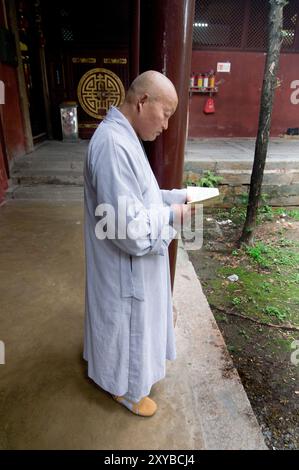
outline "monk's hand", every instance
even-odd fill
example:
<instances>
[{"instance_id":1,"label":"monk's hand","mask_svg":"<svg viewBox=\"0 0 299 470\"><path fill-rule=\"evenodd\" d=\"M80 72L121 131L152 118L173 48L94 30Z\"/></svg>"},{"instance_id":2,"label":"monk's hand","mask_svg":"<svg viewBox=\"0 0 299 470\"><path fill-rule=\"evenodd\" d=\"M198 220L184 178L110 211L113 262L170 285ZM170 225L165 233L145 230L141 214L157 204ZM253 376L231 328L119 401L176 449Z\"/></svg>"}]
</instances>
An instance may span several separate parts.
<instances>
[{"instance_id":1,"label":"monk's hand","mask_svg":"<svg viewBox=\"0 0 299 470\"><path fill-rule=\"evenodd\" d=\"M187 193L186 202L191 202L192 200L192 196L190 191L187 187Z\"/></svg>"},{"instance_id":2,"label":"monk's hand","mask_svg":"<svg viewBox=\"0 0 299 470\"><path fill-rule=\"evenodd\" d=\"M171 207L173 211L174 217L174 224L177 225L181 225L184 223L188 222L193 215L194 217L195 211L195 207L194 205L180 204L173 204Z\"/></svg>"}]
</instances>

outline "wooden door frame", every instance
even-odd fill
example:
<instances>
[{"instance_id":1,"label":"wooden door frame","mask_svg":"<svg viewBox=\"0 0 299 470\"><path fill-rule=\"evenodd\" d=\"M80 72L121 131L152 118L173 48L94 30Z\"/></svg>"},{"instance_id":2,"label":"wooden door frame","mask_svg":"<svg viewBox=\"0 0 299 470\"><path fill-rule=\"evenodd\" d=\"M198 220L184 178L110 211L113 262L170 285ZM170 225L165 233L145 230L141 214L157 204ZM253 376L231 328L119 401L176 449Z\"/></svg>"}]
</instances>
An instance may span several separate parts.
<instances>
[{"instance_id":1,"label":"wooden door frame","mask_svg":"<svg viewBox=\"0 0 299 470\"><path fill-rule=\"evenodd\" d=\"M15 0L9 0L7 10L7 14L9 21L11 30L15 36L17 57L18 61L17 72L18 83L20 104L21 112L23 121L23 125L25 141L25 147L26 153L31 153L34 149L32 131L30 119L29 108L26 86L23 67L21 52L20 47L19 34L17 24L17 20L16 5Z\"/></svg>"},{"instance_id":2,"label":"wooden door frame","mask_svg":"<svg viewBox=\"0 0 299 470\"><path fill-rule=\"evenodd\" d=\"M25 145L26 153L31 153L34 149L34 143L30 118L28 97L26 87L22 58L20 47L19 34L17 22L16 0L9 0L7 7L6 13L9 19L11 29L15 36L18 65L17 70L20 104L23 121L24 134L25 138ZM42 89L45 112L46 130L47 138L52 139L53 137L50 110L50 101L45 54L43 45L39 45L39 58L42 81Z\"/></svg>"}]
</instances>

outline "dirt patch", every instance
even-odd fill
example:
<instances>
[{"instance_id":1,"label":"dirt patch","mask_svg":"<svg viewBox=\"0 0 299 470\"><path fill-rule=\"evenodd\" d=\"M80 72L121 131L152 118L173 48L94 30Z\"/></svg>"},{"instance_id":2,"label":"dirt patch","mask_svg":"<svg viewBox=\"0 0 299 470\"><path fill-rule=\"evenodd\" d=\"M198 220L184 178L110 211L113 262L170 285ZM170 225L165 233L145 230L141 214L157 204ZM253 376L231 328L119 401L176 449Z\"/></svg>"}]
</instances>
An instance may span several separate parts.
<instances>
[{"instance_id":1,"label":"dirt patch","mask_svg":"<svg viewBox=\"0 0 299 470\"><path fill-rule=\"evenodd\" d=\"M269 449L299 449L299 356L294 349L294 342L298 341L299 350L299 331L269 327L264 323L299 327L299 281L298 277L299 237L299 222L289 217L272 214L272 220L262 222L258 227L256 233L257 250L251 250L250 254L243 250L238 250L236 244L243 223L236 222L219 225L219 221L228 220L214 213L205 216L203 249L196 251L189 251L189 257L194 266L229 351L260 425ZM260 324L230 314L232 313L244 315L261 322ZM227 279L229 274L238 274L238 282L232 282ZM229 374L231 370L224 370L223 374Z\"/></svg>"}]
</instances>

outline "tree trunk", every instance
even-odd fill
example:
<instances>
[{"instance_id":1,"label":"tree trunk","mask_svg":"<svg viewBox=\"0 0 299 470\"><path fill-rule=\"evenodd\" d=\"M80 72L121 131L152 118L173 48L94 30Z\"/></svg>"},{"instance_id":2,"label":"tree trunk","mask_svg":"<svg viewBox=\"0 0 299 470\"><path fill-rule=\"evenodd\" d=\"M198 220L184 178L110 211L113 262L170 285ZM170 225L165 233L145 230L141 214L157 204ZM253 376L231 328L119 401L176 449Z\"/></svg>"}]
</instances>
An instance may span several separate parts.
<instances>
[{"instance_id":1,"label":"tree trunk","mask_svg":"<svg viewBox=\"0 0 299 470\"><path fill-rule=\"evenodd\" d=\"M254 159L250 185L249 199L247 209L246 219L241 237L238 243L252 244L254 240L254 230L256 225L256 221L259 201L261 193L264 169L266 160L271 123L271 119L276 83L276 76L278 68L280 51L282 39L281 32L283 21L283 9L287 2L286 0L269 0L271 5L269 17L269 28L268 49L265 67L262 91L260 108L258 132L256 142Z\"/></svg>"}]
</instances>

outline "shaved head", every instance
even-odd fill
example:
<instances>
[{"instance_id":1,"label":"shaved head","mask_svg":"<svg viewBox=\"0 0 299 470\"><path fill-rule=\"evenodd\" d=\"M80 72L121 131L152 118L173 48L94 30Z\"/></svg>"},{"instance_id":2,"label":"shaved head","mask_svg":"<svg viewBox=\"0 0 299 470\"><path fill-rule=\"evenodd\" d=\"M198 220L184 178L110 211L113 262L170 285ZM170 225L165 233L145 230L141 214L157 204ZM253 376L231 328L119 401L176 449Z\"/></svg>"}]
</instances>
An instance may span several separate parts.
<instances>
[{"instance_id":1,"label":"shaved head","mask_svg":"<svg viewBox=\"0 0 299 470\"><path fill-rule=\"evenodd\" d=\"M177 94L174 86L172 82L164 75L157 71L149 70L139 75L132 83L127 93L127 97L126 98L129 102L133 102L141 96L148 93L150 99L158 100L166 95L167 95L177 101Z\"/></svg>"},{"instance_id":2,"label":"shaved head","mask_svg":"<svg viewBox=\"0 0 299 470\"><path fill-rule=\"evenodd\" d=\"M178 104L178 97L173 83L164 75L156 71L150 70L138 76L132 83L127 93L125 100L119 109L128 120L139 137L143 140L147 140L151 141L156 139L162 132L168 128L168 120L174 113Z\"/></svg>"}]
</instances>

